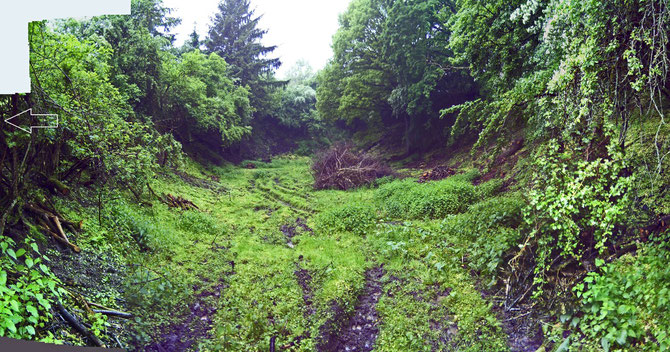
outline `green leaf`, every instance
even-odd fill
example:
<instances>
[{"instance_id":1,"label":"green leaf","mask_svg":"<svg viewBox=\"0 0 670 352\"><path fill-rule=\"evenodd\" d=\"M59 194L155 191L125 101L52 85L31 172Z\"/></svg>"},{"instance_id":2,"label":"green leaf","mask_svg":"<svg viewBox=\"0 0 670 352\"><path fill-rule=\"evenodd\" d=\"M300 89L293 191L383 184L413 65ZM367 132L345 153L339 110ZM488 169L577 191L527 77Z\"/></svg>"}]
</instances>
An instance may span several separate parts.
<instances>
[{"instance_id":1,"label":"green leaf","mask_svg":"<svg viewBox=\"0 0 670 352\"><path fill-rule=\"evenodd\" d=\"M620 305L617 310L617 311L619 314L623 314L627 312L628 310L628 306L624 305Z\"/></svg>"},{"instance_id":2,"label":"green leaf","mask_svg":"<svg viewBox=\"0 0 670 352\"><path fill-rule=\"evenodd\" d=\"M627 330L625 329L623 329L617 338L617 340L616 340L619 345L624 345L626 341L627 337Z\"/></svg>"},{"instance_id":3,"label":"green leaf","mask_svg":"<svg viewBox=\"0 0 670 352\"><path fill-rule=\"evenodd\" d=\"M34 316L39 316L37 309L33 306L32 305L28 305L26 308L26 310Z\"/></svg>"},{"instance_id":4,"label":"green leaf","mask_svg":"<svg viewBox=\"0 0 670 352\"><path fill-rule=\"evenodd\" d=\"M26 326L25 328L27 332L31 335L35 335L35 329L31 326Z\"/></svg>"},{"instance_id":5,"label":"green leaf","mask_svg":"<svg viewBox=\"0 0 670 352\"><path fill-rule=\"evenodd\" d=\"M17 331L17 329L14 323L11 319L7 318L6 320L5 318L5 327L10 331L14 333L18 332Z\"/></svg>"},{"instance_id":6,"label":"green leaf","mask_svg":"<svg viewBox=\"0 0 670 352\"><path fill-rule=\"evenodd\" d=\"M24 255L26 251L24 250L26 249L21 248L17 251L16 252L16 257L20 257Z\"/></svg>"},{"instance_id":7,"label":"green leaf","mask_svg":"<svg viewBox=\"0 0 670 352\"><path fill-rule=\"evenodd\" d=\"M607 338L603 337L601 340L601 345L605 351L605 352L609 352L610 344L609 340Z\"/></svg>"},{"instance_id":8,"label":"green leaf","mask_svg":"<svg viewBox=\"0 0 670 352\"><path fill-rule=\"evenodd\" d=\"M569 349L570 343L570 339L569 337L565 339L557 349L556 352L567 352Z\"/></svg>"},{"instance_id":9,"label":"green leaf","mask_svg":"<svg viewBox=\"0 0 670 352\"><path fill-rule=\"evenodd\" d=\"M11 257L16 260L17 258L15 251L12 249L10 248L6 250L6 253Z\"/></svg>"}]
</instances>

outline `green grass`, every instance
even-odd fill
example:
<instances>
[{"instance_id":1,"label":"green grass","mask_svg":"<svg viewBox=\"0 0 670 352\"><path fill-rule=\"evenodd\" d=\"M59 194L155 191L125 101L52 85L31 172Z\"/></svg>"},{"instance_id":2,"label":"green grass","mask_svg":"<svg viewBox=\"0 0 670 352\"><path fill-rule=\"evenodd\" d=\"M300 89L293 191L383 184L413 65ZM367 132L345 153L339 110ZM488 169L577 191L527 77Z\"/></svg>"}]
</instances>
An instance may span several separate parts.
<instances>
[{"instance_id":1,"label":"green grass","mask_svg":"<svg viewBox=\"0 0 670 352\"><path fill-rule=\"evenodd\" d=\"M457 221L452 217L487 216L513 229L515 224L506 222L514 210L513 201L490 200L490 204L501 203L504 215L486 211L488 203L479 202L495 195L501 184L472 185L473 171L441 181L419 184L411 180L384 180L379 188L367 187L351 191L313 190L309 158L286 156L268 163L254 162L254 170L230 166L206 168L190 161L185 165L186 179L167 172L150 183L157 194L170 193L193 201L201 211L184 211L172 209L155 200L152 207L140 207L120 198L105 201L102 226L97 223L97 207L85 208L87 231L79 240L84 250L120 252L131 269L124 297L143 317L139 324L154 332L157 325L177 322L197 294L221 285L225 288L217 299L207 299L219 309L213 318L212 340L199 343L202 350L249 351L267 351L273 336L277 346L289 346L291 351L314 351L320 340L321 328L334 314L332 307L337 304L345 313L354 310L358 295L365 286L365 271L373 266L384 265L384 290L378 304L380 332L375 347L376 351L427 351L446 348L468 351L501 351L506 349L506 340L488 302L481 298L467 264L462 261L463 253L478 247L467 244L472 239L462 232L452 231L444 222ZM310 275L311 312L309 316L296 273L298 268L307 269ZM218 177L215 187L205 187L187 178L210 180ZM290 242L281 229L285 225L295 228ZM112 298L101 303L115 305Z\"/></svg>"}]
</instances>

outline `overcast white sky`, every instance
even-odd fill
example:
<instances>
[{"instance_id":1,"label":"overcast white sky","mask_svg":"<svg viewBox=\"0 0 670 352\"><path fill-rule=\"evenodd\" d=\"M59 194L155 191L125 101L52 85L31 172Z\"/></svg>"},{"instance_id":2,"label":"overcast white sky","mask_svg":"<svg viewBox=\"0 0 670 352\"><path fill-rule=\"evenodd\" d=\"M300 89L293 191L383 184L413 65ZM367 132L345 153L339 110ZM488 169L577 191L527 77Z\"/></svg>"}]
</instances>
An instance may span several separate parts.
<instances>
[{"instance_id":1,"label":"overcast white sky","mask_svg":"<svg viewBox=\"0 0 670 352\"><path fill-rule=\"evenodd\" d=\"M307 60L315 70L321 69L332 55L331 45L332 37L338 27L338 15L346 10L350 0L251 0L251 6L256 9L255 15L263 15L259 27L270 30L263 39L264 44L278 46L274 54L282 59L283 64L278 73L279 77L298 60L303 59ZM177 34L177 45L181 45L193 30L195 24L201 39L206 36L212 16L217 10L218 0L163 0L164 5L175 10L171 15L182 18L182 24L172 31Z\"/></svg>"}]
</instances>

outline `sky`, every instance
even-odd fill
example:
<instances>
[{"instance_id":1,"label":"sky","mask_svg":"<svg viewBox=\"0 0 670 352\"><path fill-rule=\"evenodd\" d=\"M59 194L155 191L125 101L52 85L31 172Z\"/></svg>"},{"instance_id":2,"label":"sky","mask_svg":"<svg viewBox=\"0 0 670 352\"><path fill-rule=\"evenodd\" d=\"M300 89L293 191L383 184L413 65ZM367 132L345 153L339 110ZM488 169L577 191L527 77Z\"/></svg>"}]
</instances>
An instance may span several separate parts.
<instances>
[{"instance_id":1,"label":"sky","mask_svg":"<svg viewBox=\"0 0 670 352\"><path fill-rule=\"evenodd\" d=\"M278 45L272 56L280 58L283 64L276 74L282 79L284 73L299 60L303 59L310 63L315 71L324 67L327 61L332 55L331 43L333 34L337 31L339 14L344 12L351 0L251 0L251 7L256 9L255 15L262 15L259 27L268 31L263 40L263 45ZM177 45L181 45L190 35L195 27L202 40L207 34L211 18L216 11L219 0L163 0L164 6L175 10L171 15L182 19L182 23L172 31L177 35Z\"/></svg>"}]
</instances>

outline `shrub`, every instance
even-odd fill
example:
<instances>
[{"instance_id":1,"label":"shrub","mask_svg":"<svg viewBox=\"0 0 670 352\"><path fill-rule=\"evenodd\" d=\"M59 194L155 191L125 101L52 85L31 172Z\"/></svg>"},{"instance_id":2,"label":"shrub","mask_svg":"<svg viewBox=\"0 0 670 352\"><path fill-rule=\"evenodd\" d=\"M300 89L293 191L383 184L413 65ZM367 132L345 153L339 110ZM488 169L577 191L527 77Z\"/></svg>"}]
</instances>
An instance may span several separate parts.
<instances>
[{"instance_id":1,"label":"shrub","mask_svg":"<svg viewBox=\"0 0 670 352\"><path fill-rule=\"evenodd\" d=\"M420 184L410 179L400 180L382 185L374 195L384 212L390 217L408 219L433 218L440 218L450 214L455 214L465 211L468 205L476 199L475 188L471 183L454 178Z\"/></svg>"},{"instance_id":2,"label":"shrub","mask_svg":"<svg viewBox=\"0 0 670 352\"><path fill-rule=\"evenodd\" d=\"M465 248L463 254L467 255L470 267L490 280L489 285L495 284L495 277L505 255L515 248L521 238L521 233L517 228L522 222L522 210L525 205L524 200L518 195L505 196L493 198L471 205L466 213L450 216L443 221L440 226L441 232L452 241L467 244L459 247Z\"/></svg>"},{"instance_id":3,"label":"shrub","mask_svg":"<svg viewBox=\"0 0 670 352\"><path fill-rule=\"evenodd\" d=\"M375 227L377 218L376 210L371 206L367 205L347 205L335 208L320 214L317 217L318 230L331 233L347 231L359 235L364 235Z\"/></svg>"},{"instance_id":4,"label":"shrub","mask_svg":"<svg viewBox=\"0 0 670 352\"><path fill-rule=\"evenodd\" d=\"M478 229L491 228L500 226L517 228L522 222L523 218L523 214L522 210L526 203L520 194L512 194L488 199L477 203L470 206L469 211L473 216L473 223Z\"/></svg>"},{"instance_id":5,"label":"shrub","mask_svg":"<svg viewBox=\"0 0 670 352\"><path fill-rule=\"evenodd\" d=\"M580 159L579 150L569 150L557 140L552 140L536 152L538 157L534 165L537 169L535 177L535 188L529 192L529 204L524 211L524 219L532 229L527 243L538 247L535 255L536 265L535 283L539 285L535 295L541 294L542 286L546 281L546 271L551 260L558 254L565 260L574 259L581 262L583 254L593 250L603 255L609 241L617 233L616 225L623 223L627 217L627 212L632 202L629 191L634 181L634 176L625 176L627 165L623 153L615 142L615 135L610 135L611 142L607 147L606 156L589 160Z\"/></svg>"},{"instance_id":6,"label":"shrub","mask_svg":"<svg viewBox=\"0 0 670 352\"><path fill-rule=\"evenodd\" d=\"M381 177L387 176L393 173L390 167L370 154L353 152L351 144L339 143L316 155L312 167L312 172L315 180L314 189L336 189L345 190L368 184Z\"/></svg>"},{"instance_id":7,"label":"shrub","mask_svg":"<svg viewBox=\"0 0 670 352\"><path fill-rule=\"evenodd\" d=\"M48 331L44 331L47 324L53 317L52 310L54 302L60 301L64 293L60 287L60 282L44 263L37 245L28 239L26 239L23 247L19 248L13 240L5 236L0 236L0 336L18 339L38 339L49 342L53 342L53 335Z\"/></svg>"},{"instance_id":8,"label":"shrub","mask_svg":"<svg viewBox=\"0 0 670 352\"><path fill-rule=\"evenodd\" d=\"M579 326L583 333L599 342L606 351L612 346L631 347L635 345L635 350L646 351L656 350L667 351L670 347L670 276L670 268L667 264L670 260L670 232L653 240L651 244L644 245L636 258L629 255L607 265L601 260L597 260L597 264L600 268L599 272L592 272L585 278L586 288L584 283L576 284L575 291L582 300L583 306L581 310L582 318L573 319Z\"/></svg>"},{"instance_id":9,"label":"shrub","mask_svg":"<svg viewBox=\"0 0 670 352\"><path fill-rule=\"evenodd\" d=\"M503 186L503 179L492 179L477 186L476 191L477 189L477 197L480 199L484 199L489 198L498 194L502 190Z\"/></svg>"}]
</instances>

